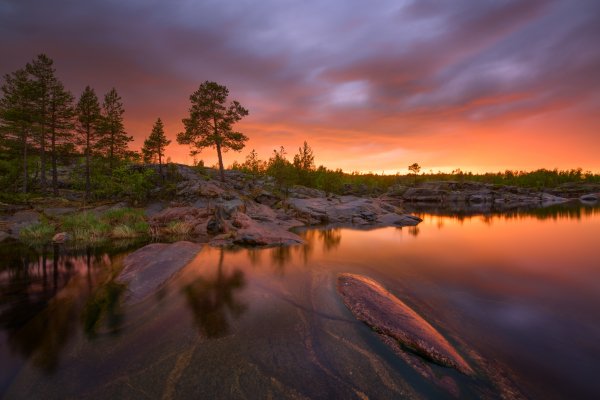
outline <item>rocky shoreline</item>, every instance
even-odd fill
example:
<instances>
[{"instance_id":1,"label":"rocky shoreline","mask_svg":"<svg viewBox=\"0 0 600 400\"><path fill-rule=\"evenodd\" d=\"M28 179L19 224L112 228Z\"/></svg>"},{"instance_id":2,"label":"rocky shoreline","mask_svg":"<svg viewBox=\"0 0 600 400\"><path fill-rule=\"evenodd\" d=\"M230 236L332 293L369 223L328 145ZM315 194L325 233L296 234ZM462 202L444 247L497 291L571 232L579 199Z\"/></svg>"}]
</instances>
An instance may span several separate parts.
<instances>
[{"instance_id":1,"label":"rocky shoreline","mask_svg":"<svg viewBox=\"0 0 600 400\"><path fill-rule=\"evenodd\" d=\"M303 240L289 229L305 226L326 225L341 227L370 228L393 226L400 227L417 225L422 219L408 213L442 209L459 210L475 213L501 212L525 208L536 208L576 201L586 204L598 204L600 197L600 185L584 185L570 184L546 190L465 182L425 182L413 187L395 185L383 194L372 195L361 193L334 195L315 189L296 186L282 193L270 177L253 178L239 171L226 171L226 180L222 182L187 166L177 165L180 178L171 199L151 201L143 210L152 232L163 232L170 224L180 223L191 241L219 246L241 245L252 246L293 245ZM45 219L52 219L82 211L70 203L64 207L0 205L0 241L19 238L20 231ZM97 214L110 210L129 206L123 202L86 208L86 210ZM69 239L63 235L57 239Z\"/></svg>"}]
</instances>

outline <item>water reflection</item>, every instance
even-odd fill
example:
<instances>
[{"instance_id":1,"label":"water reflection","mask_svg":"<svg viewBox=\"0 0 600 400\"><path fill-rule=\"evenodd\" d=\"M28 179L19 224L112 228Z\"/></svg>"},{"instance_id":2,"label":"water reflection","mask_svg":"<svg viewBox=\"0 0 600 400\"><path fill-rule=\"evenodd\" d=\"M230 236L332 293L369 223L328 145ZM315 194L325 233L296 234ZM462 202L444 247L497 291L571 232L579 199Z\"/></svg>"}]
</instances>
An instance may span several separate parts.
<instances>
[{"instance_id":1,"label":"water reflection","mask_svg":"<svg viewBox=\"0 0 600 400\"><path fill-rule=\"evenodd\" d=\"M292 255L292 247L285 247L279 246L281 247L275 247L271 249L271 258L272 264L275 268L275 271L278 275L283 276L285 271L285 266L290 262Z\"/></svg>"},{"instance_id":2,"label":"water reflection","mask_svg":"<svg viewBox=\"0 0 600 400\"><path fill-rule=\"evenodd\" d=\"M443 216L460 222L474 218L483 217L485 221L491 224L495 220L511 220L516 219L520 220L532 217L539 220L548 220L575 219L579 220L586 217L590 217L600 215L600 208L596 205L587 205L576 203L567 203L543 207L522 207L504 211L495 209L491 206L486 208L479 207L466 207L459 204L444 206L407 204L407 211L421 217L429 215Z\"/></svg>"},{"instance_id":3,"label":"water reflection","mask_svg":"<svg viewBox=\"0 0 600 400\"><path fill-rule=\"evenodd\" d=\"M246 311L247 305L235 297L246 285L244 273L237 269L229 273L223 271L224 250L220 249L216 276L209 278L202 276L198 277L188 284L184 286L182 290L193 315L194 322L203 336L210 338L216 338L228 335L230 328L229 317L238 318Z\"/></svg>"},{"instance_id":4,"label":"water reflection","mask_svg":"<svg viewBox=\"0 0 600 400\"><path fill-rule=\"evenodd\" d=\"M112 279L119 272L114 268L120 265L121 254L108 254L104 248L90 248L68 249L56 244L39 248L33 248L17 243L0 246L0 329L5 334L8 347L12 354L18 354L21 358L30 360L35 365L47 373L55 371L59 361L61 351L70 341L80 326L89 337L95 336L102 323L106 322L110 331L117 331L121 321L118 305L120 297L125 288L115 284Z\"/></svg>"}]
</instances>

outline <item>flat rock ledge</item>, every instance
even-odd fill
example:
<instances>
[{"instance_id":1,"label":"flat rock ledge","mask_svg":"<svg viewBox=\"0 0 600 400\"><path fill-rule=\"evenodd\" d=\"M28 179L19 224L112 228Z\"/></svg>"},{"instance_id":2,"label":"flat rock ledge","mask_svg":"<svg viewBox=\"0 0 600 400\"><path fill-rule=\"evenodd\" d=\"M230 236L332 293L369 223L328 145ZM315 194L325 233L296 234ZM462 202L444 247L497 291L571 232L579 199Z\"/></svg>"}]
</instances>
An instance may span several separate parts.
<instances>
[{"instance_id":1,"label":"flat rock ledge","mask_svg":"<svg viewBox=\"0 0 600 400\"><path fill-rule=\"evenodd\" d=\"M127 284L128 288L128 292L126 300L131 303L141 301L154 292L159 288L180 270L192 261L202 248L201 244L194 243L187 241L180 241L171 244L159 243L155 243L147 245L128 255L124 261L124 268L117 278L117 281Z\"/></svg>"},{"instance_id":2,"label":"flat rock ledge","mask_svg":"<svg viewBox=\"0 0 600 400\"><path fill-rule=\"evenodd\" d=\"M344 273L338 276L337 289L345 304L358 320L362 321L378 333L399 343L403 349L407 349L424 358L440 365L453 368L471 377L475 372L451 344L432 326L412 309L372 279L359 275Z\"/></svg>"}]
</instances>

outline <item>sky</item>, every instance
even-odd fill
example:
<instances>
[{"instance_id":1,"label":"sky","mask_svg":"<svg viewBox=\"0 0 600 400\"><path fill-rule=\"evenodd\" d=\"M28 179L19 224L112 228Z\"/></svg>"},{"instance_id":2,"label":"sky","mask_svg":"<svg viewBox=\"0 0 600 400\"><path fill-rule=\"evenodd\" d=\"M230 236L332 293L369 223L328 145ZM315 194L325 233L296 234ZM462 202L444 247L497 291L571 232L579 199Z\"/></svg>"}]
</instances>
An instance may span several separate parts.
<instances>
[{"instance_id":1,"label":"sky","mask_svg":"<svg viewBox=\"0 0 600 400\"><path fill-rule=\"evenodd\" d=\"M188 147L176 144L175 138L189 109L189 96L206 79L228 86L231 98L240 101L251 113L235 127L251 138L242 152L225 153L225 164L243 160L252 148L265 160L275 149L284 146L290 159L306 139L315 152L315 163L351 172L406 173L407 166L417 161L425 171L498 171L507 169L578 168L600 173L600 1L594 0L320 0L232 0L228 1L160 0L0 0L0 75L22 67L41 52L53 58L58 76L77 97L88 84L101 96L114 86L124 100L126 130L135 137L132 147L139 149L157 117L163 120L168 138L174 139L166 153L174 162L193 163ZM209 166L216 162L215 150L206 148L199 157Z\"/></svg>"}]
</instances>

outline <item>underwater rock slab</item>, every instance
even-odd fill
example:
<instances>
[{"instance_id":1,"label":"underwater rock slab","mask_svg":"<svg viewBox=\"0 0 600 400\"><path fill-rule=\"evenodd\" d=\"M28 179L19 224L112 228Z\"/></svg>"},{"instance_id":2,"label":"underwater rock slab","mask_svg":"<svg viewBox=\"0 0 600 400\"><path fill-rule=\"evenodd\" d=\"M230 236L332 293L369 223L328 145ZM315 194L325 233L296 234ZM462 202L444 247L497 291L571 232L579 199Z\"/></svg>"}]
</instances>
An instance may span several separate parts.
<instances>
[{"instance_id":1,"label":"underwater rock slab","mask_svg":"<svg viewBox=\"0 0 600 400\"><path fill-rule=\"evenodd\" d=\"M359 275L345 273L338 276L337 289L345 304L357 319L365 323L378 333L399 343L403 349L407 349L424 358L440 365L453 368L467 375L473 375L473 370L452 345L432 326L412 309L372 279Z\"/></svg>"},{"instance_id":2,"label":"underwater rock slab","mask_svg":"<svg viewBox=\"0 0 600 400\"><path fill-rule=\"evenodd\" d=\"M124 261L124 267L117 280L128 285L128 293L127 300L130 302L137 302L142 300L153 293L176 273L181 269L191 262L202 248L201 244L194 243L187 241L181 241L170 244L160 243L155 243L147 245L128 255Z\"/></svg>"}]
</instances>

